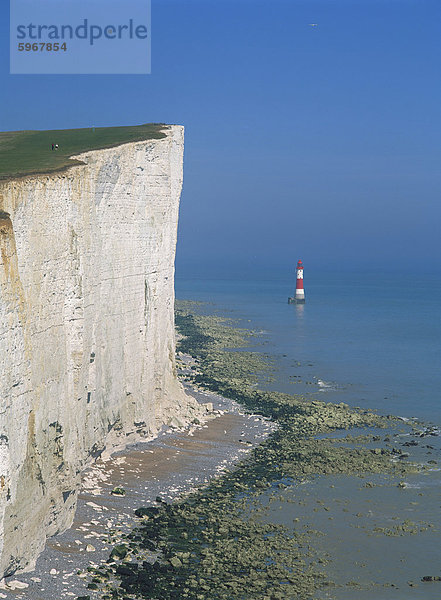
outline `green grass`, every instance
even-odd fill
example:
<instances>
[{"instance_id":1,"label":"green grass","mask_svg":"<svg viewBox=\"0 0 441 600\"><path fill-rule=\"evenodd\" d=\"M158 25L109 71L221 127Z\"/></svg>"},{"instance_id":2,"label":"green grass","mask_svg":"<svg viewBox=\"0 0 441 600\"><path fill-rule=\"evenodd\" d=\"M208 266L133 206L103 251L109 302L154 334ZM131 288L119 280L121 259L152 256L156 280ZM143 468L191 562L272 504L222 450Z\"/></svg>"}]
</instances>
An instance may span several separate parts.
<instances>
[{"instance_id":1,"label":"green grass","mask_svg":"<svg viewBox=\"0 0 441 600\"><path fill-rule=\"evenodd\" d=\"M105 127L94 128L36 131L0 132L0 179L39 173L47 173L63 169L74 164L79 164L79 161L73 161L68 157L87 151L112 147L124 143L165 137L165 124L144 124L137 126ZM58 150L52 151L52 143L60 145Z\"/></svg>"}]
</instances>

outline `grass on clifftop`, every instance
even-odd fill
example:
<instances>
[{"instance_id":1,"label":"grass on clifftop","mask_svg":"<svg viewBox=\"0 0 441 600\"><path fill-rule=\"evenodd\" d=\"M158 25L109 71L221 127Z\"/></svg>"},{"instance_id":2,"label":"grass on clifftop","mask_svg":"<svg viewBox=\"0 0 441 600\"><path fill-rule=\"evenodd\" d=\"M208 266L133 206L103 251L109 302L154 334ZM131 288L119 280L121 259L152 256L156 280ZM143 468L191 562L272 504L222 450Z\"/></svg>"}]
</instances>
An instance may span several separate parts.
<instances>
[{"instance_id":1,"label":"grass on clifftop","mask_svg":"<svg viewBox=\"0 0 441 600\"><path fill-rule=\"evenodd\" d=\"M31 174L52 172L80 163L72 160L68 157L87 151L112 147L120 144L151 139L157 139L165 137L164 124L145 124L136 126L104 127L77 129L34 131L0 132L0 179ZM58 149L52 152L52 144L58 144Z\"/></svg>"}]
</instances>

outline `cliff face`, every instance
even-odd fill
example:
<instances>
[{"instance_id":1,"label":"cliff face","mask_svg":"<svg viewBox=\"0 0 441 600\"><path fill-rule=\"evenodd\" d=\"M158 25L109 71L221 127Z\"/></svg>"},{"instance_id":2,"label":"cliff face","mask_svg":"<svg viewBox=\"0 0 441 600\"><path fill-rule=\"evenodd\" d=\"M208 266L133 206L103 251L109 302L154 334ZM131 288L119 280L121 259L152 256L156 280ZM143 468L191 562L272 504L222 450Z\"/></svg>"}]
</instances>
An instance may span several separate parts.
<instances>
[{"instance_id":1,"label":"cliff face","mask_svg":"<svg viewBox=\"0 0 441 600\"><path fill-rule=\"evenodd\" d=\"M32 566L47 537L69 526L73 517L81 470L104 450L127 443L139 436L152 436L163 423L191 417L197 409L176 381L174 362L174 261L179 201L182 182L183 128L172 125L164 139L126 144L115 148L85 153L77 157L87 164L58 173L0 182L0 575Z\"/></svg>"}]
</instances>

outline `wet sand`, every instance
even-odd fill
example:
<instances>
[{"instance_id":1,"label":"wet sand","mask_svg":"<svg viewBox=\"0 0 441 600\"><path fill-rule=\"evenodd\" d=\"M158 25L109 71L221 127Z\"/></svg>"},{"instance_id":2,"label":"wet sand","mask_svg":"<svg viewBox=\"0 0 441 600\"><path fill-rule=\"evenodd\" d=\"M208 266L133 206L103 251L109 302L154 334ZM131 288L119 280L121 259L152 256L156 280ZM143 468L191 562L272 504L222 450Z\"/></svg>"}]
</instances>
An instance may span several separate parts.
<instances>
[{"instance_id":1,"label":"wet sand","mask_svg":"<svg viewBox=\"0 0 441 600\"><path fill-rule=\"evenodd\" d=\"M85 595L95 598L97 593L86 588L88 581L84 573L89 565L96 566L107 559L113 547L123 534L131 530L136 523L133 511L139 507L154 504L157 495L163 500L169 502L215 476L245 456L250 449L265 439L274 428L273 424L259 416L245 414L236 403L212 393L199 391L186 385L186 390L201 403L213 402L213 414L205 424L182 431L166 429L154 440L131 447L114 455L106 461L99 460L83 475L83 484L73 525L69 530L48 540L45 551L40 555L34 571L6 578L8 585L15 581L28 586L24 589L0 588L0 598L31 600L63 600ZM116 487L124 488L126 496L115 496L110 493Z\"/></svg>"}]
</instances>

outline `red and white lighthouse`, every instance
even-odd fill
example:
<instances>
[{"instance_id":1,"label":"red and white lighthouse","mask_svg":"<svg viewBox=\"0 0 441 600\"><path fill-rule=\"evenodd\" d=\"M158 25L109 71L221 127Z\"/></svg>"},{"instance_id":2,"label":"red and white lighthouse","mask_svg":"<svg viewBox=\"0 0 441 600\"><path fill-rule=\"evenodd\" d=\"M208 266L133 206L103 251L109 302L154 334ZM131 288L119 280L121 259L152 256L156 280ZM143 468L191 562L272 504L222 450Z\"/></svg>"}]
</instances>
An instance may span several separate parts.
<instances>
[{"instance_id":1,"label":"red and white lighthouse","mask_svg":"<svg viewBox=\"0 0 441 600\"><path fill-rule=\"evenodd\" d=\"M305 303L305 299L303 277L303 265L300 259L297 264L296 271L296 286L295 297L290 297L287 301L291 304L296 304Z\"/></svg>"}]
</instances>

